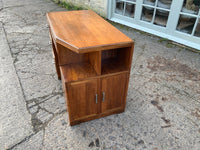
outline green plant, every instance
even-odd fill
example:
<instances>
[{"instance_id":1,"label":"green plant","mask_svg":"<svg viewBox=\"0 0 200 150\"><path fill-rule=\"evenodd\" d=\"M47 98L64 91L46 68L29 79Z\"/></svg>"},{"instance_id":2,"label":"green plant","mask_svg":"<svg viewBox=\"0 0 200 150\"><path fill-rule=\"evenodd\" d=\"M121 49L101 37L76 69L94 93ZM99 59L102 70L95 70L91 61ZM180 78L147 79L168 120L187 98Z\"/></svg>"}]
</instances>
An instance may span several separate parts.
<instances>
[{"instance_id":1,"label":"green plant","mask_svg":"<svg viewBox=\"0 0 200 150\"><path fill-rule=\"evenodd\" d=\"M163 43L161 42L168 41L168 39L164 38L162 38L157 41L161 43Z\"/></svg>"},{"instance_id":2,"label":"green plant","mask_svg":"<svg viewBox=\"0 0 200 150\"><path fill-rule=\"evenodd\" d=\"M54 2L59 5L59 6L67 9L68 10L82 10L85 8L77 6L76 6L72 4L68 3L67 3L64 1L57 0L53 0L53 2Z\"/></svg>"},{"instance_id":3,"label":"green plant","mask_svg":"<svg viewBox=\"0 0 200 150\"><path fill-rule=\"evenodd\" d=\"M53 2L55 2L57 4L61 3L60 2L60 0L53 0Z\"/></svg>"},{"instance_id":4,"label":"green plant","mask_svg":"<svg viewBox=\"0 0 200 150\"><path fill-rule=\"evenodd\" d=\"M173 44L169 43L167 43L166 46L168 48L172 48L173 46Z\"/></svg>"}]
</instances>

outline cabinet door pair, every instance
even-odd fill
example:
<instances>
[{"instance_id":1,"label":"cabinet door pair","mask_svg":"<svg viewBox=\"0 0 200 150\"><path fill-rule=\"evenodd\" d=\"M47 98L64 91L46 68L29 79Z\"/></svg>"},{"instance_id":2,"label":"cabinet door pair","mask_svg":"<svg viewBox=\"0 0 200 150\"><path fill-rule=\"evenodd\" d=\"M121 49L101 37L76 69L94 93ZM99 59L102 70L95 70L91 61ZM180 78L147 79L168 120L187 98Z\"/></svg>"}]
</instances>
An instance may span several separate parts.
<instances>
[{"instance_id":1,"label":"cabinet door pair","mask_svg":"<svg viewBox=\"0 0 200 150\"><path fill-rule=\"evenodd\" d=\"M69 116L70 122L78 120L83 120L89 118L87 119L94 117L98 115L106 116L106 114L112 114L112 112L115 112L119 110L124 110L125 100L126 87L127 79L127 73L122 73L124 74L113 75L105 77L94 79L89 80L76 83L72 83L68 85L68 106Z\"/></svg>"}]
</instances>

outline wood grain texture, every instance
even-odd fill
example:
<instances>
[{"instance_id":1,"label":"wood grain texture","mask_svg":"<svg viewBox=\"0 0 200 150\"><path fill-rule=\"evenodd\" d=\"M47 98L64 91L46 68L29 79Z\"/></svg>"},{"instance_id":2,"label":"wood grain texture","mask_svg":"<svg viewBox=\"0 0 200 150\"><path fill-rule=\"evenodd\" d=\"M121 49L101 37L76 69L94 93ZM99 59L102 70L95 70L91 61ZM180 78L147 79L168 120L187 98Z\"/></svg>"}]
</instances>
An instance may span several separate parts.
<instances>
[{"instance_id":1,"label":"wood grain texture","mask_svg":"<svg viewBox=\"0 0 200 150\"><path fill-rule=\"evenodd\" d=\"M79 123L106 116L117 113L120 113L124 111L125 102L124 99L124 95L126 95L125 87L123 90L124 79L127 74L128 76L128 72L125 73L123 73L112 75L114 74L108 74L104 76L99 76L95 78L76 82L70 83L65 83L63 74L61 72L62 78L62 83L65 97L67 102L66 102L69 115L70 125L75 125ZM90 95L93 95L95 90L98 95L98 102L97 107L89 104L87 106L84 102L88 102L88 97L90 97ZM78 114L80 110L75 106L79 106L80 105L84 108L81 108L82 113L78 115L76 114ZM106 98L104 102L102 100L103 96L102 95L102 91L105 91L105 98ZM86 109L92 109L95 107L96 111L86 111ZM116 81L121 83L119 83L121 87L114 85ZM112 88L111 85L116 86L115 88ZM118 93L116 96L112 97L114 94ZM127 83L126 80L125 78L125 83ZM93 96L92 100L95 97ZM116 103L113 101L117 101ZM75 117L71 116L75 115ZM110 100L111 97L111 101Z\"/></svg>"},{"instance_id":2,"label":"wood grain texture","mask_svg":"<svg viewBox=\"0 0 200 150\"><path fill-rule=\"evenodd\" d=\"M88 53L82 54L78 54L63 46L59 44L57 44L57 51L58 49L57 54L58 52L59 65L65 65L77 63L84 62L88 62L89 60Z\"/></svg>"},{"instance_id":3,"label":"wood grain texture","mask_svg":"<svg viewBox=\"0 0 200 150\"><path fill-rule=\"evenodd\" d=\"M79 84L68 84L68 103L69 107L68 108L70 109L69 116L70 122L81 119L96 116L98 113L99 106L99 102L98 100L96 104L96 94L99 95L98 84L98 79L95 79L86 81L82 82L79 82Z\"/></svg>"},{"instance_id":4,"label":"wood grain texture","mask_svg":"<svg viewBox=\"0 0 200 150\"><path fill-rule=\"evenodd\" d=\"M105 60L111 58L116 58L118 55L118 49L110 49L112 50L108 50L102 51L102 60Z\"/></svg>"},{"instance_id":5,"label":"wood grain texture","mask_svg":"<svg viewBox=\"0 0 200 150\"><path fill-rule=\"evenodd\" d=\"M93 116L89 116L81 118L80 119L71 121L70 124L71 126L82 123L88 121L96 119L103 117L105 117L111 115L120 113L124 112L124 109L120 108L115 108L117 109L112 109L111 111L103 112L99 114Z\"/></svg>"},{"instance_id":6,"label":"wood grain texture","mask_svg":"<svg viewBox=\"0 0 200 150\"><path fill-rule=\"evenodd\" d=\"M111 110L113 109L122 109L124 105L124 98L127 78L127 74L124 73L124 74L117 75L108 77L102 78L102 85L101 92L102 94L105 93L105 97L104 101L102 100L101 108L101 112L113 111Z\"/></svg>"},{"instance_id":7,"label":"wood grain texture","mask_svg":"<svg viewBox=\"0 0 200 150\"><path fill-rule=\"evenodd\" d=\"M52 38L51 37L52 43L52 45L54 57L55 65L57 74L59 81L61 79L61 75L59 65L59 60L56 48ZM51 35L50 34L50 36L51 36Z\"/></svg>"},{"instance_id":8,"label":"wood grain texture","mask_svg":"<svg viewBox=\"0 0 200 150\"><path fill-rule=\"evenodd\" d=\"M116 72L129 71L131 66L132 55L133 47L131 46L132 47L127 47L115 49L110 50L102 51L102 60L101 65L102 67L101 72L102 70L102 75L105 74L114 73Z\"/></svg>"},{"instance_id":9,"label":"wood grain texture","mask_svg":"<svg viewBox=\"0 0 200 150\"><path fill-rule=\"evenodd\" d=\"M70 125L74 125L83 122L109 115L123 112L125 108L128 86L134 44L132 40L118 30L96 14L90 10L85 10L81 11L53 12L47 14L48 22L50 26L50 33L52 40L52 45L55 58L55 64L58 77L62 79L62 84L68 110ZM98 94L98 102L96 103L95 95ZM103 91L105 94L105 99L103 102Z\"/></svg>"},{"instance_id":10,"label":"wood grain texture","mask_svg":"<svg viewBox=\"0 0 200 150\"><path fill-rule=\"evenodd\" d=\"M51 12L47 13L47 19L49 24L52 31L53 37L57 43L59 43L64 46L78 53L83 53L93 51L97 51L101 50L114 48L119 47L121 47L125 45L130 46L133 42L131 39L122 33L117 29L94 12L90 10L83 10L79 11L75 11L57 12Z\"/></svg>"},{"instance_id":11,"label":"wood grain texture","mask_svg":"<svg viewBox=\"0 0 200 150\"><path fill-rule=\"evenodd\" d=\"M94 69L91 64L86 62L87 63L80 63L72 64L61 66L60 67L61 73L63 74L64 78L63 78L66 83L69 82L78 81L89 78L89 77L93 77L97 76L97 74L95 70Z\"/></svg>"},{"instance_id":12,"label":"wood grain texture","mask_svg":"<svg viewBox=\"0 0 200 150\"><path fill-rule=\"evenodd\" d=\"M126 47L122 49L119 49L118 54L119 63L124 65L125 69L128 70L129 70L131 66L132 60L133 46L129 47Z\"/></svg>"},{"instance_id":13,"label":"wood grain texture","mask_svg":"<svg viewBox=\"0 0 200 150\"><path fill-rule=\"evenodd\" d=\"M122 63L119 62L119 59L115 58L111 58L111 59L102 60L102 75L106 74L110 74L118 72L128 71L129 70L125 68L127 67Z\"/></svg>"},{"instance_id":14,"label":"wood grain texture","mask_svg":"<svg viewBox=\"0 0 200 150\"><path fill-rule=\"evenodd\" d=\"M127 78L126 82L125 93L124 98L125 96L124 102L124 106L123 106L125 110L127 98L128 88L130 77L131 68L133 55L134 49L134 42L129 50L130 50L129 60L128 58L129 62L128 67L129 67L129 71L127 75L128 75Z\"/></svg>"},{"instance_id":15,"label":"wood grain texture","mask_svg":"<svg viewBox=\"0 0 200 150\"><path fill-rule=\"evenodd\" d=\"M98 52L92 52L88 53L89 57L89 60L91 64L95 70L98 75L102 74L101 73L101 51L96 51Z\"/></svg>"}]
</instances>

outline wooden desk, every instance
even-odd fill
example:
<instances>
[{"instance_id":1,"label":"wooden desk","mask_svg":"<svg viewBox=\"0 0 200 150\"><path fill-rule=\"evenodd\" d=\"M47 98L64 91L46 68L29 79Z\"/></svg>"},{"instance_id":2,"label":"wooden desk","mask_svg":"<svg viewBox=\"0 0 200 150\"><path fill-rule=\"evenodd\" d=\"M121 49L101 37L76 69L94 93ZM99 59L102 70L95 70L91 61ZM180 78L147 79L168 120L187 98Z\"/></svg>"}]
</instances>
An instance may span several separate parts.
<instances>
[{"instance_id":1,"label":"wooden desk","mask_svg":"<svg viewBox=\"0 0 200 150\"><path fill-rule=\"evenodd\" d=\"M67 101L67 105L69 116L70 125L74 125L86 121L117 113L123 112L125 108L128 85L134 45L133 41L91 10L83 10L79 11L53 12L47 13L47 19L49 24L50 34L53 50L55 57L55 64L59 80L61 78L65 97Z\"/></svg>"}]
</instances>

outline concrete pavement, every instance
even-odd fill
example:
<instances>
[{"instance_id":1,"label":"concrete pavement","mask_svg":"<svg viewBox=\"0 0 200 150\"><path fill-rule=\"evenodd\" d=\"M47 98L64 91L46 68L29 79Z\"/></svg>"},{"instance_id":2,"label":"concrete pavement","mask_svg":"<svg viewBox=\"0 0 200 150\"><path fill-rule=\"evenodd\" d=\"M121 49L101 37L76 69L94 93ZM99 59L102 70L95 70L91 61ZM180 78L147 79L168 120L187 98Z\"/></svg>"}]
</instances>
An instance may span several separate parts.
<instances>
[{"instance_id":1,"label":"concrete pavement","mask_svg":"<svg viewBox=\"0 0 200 150\"><path fill-rule=\"evenodd\" d=\"M31 124L31 115L28 113L23 95L16 71L13 65L13 60L11 56L9 47L7 43L4 30L1 23L0 24L0 77L0 149L4 149L16 144L20 142L24 139L32 134L33 134L33 132Z\"/></svg>"},{"instance_id":2,"label":"concrete pavement","mask_svg":"<svg viewBox=\"0 0 200 150\"><path fill-rule=\"evenodd\" d=\"M140 32L130 28L114 24L119 29L135 41L135 48L130 79L126 110L124 113L110 116L80 124L72 127L69 127L68 116L63 95L61 82L57 78L52 56L52 51L49 38L46 17L46 13L50 11L62 11L66 9L61 8L49 0L0 0L0 89L0 100L1 104L0 117L0 149L24 149L28 150L49 149L67 149L71 150L104 149L122 150L120 149L153 150L186 150L190 149L195 150L199 150L200 144L200 54L191 51L187 49L176 46L169 42L157 37Z\"/></svg>"}]
</instances>

